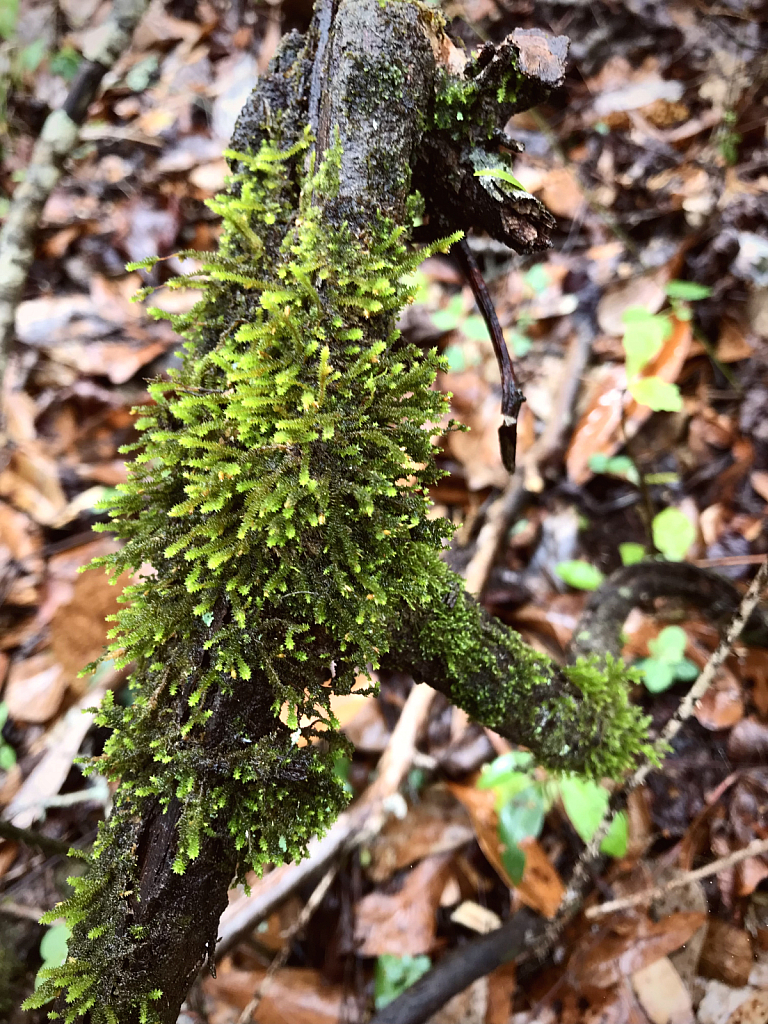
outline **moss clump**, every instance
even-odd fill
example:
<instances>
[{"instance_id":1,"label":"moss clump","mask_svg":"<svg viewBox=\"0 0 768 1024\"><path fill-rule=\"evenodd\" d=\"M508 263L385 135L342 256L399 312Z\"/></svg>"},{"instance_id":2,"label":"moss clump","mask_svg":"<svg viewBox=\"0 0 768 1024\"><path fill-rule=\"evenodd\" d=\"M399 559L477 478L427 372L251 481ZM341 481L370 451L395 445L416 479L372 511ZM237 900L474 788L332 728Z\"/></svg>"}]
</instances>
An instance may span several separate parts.
<instances>
[{"instance_id":1,"label":"moss clump","mask_svg":"<svg viewBox=\"0 0 768 1024\"><path fill-rule=\"evenodd\" d=\"M219 254L193 254L203 266L171 286L203 285L204 297L187 316L171 318L187 340L183 369L149 388L156 405L143 409L138 424L144 435L127 483L109 507L113 531L126 542L119 552L101 561L115 578L126 570L142 574L125 592L109 652L119 666L134 663L132 704L124 709L105 697L97 721L113 730L97 768L120 783L113 815L101 830L89 877L76 883L76 894L62 909L73 931L70 961L54 971L28 1005L37 1007L66 987L70 1022L89 1010L96 1024L131 1005L151 1020L152 993L122 993L116 983L133 943L127 897L135 887L123 833L149 799L181 804L175 870L181 873L223 821L239 854L238 871L304 855L307 840L332 822L346 799L332 767L343 741L333 729L330 694L349 692L360 670L376 664L388 644L388 610L419 599L425 558L438 551L449 527L426 519L426 487L437 479L430 441L445 410L445 398L430 388L439 364L436 354L394 344L393 316L413 294L406 280L423 256L405 250L405 228L380 218L363 241L324 222L316 197L335 194L341 149L332 147L319 170L303 171L309 136L285 152L265 143L257 155L228 154L240 167L227 193L212 204L226 222ZM240 696L243 709L216 746L206 736L219 701Z\"/></svg>"}]
</instances>

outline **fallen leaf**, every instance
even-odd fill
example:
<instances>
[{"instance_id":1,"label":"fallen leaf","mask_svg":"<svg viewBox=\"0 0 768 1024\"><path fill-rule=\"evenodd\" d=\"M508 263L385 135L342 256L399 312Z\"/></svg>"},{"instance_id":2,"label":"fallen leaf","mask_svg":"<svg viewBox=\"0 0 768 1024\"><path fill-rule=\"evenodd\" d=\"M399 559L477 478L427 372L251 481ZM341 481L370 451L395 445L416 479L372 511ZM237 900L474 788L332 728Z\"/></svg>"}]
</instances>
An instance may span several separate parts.
<instances>
[{"instance_id":1,"label":"fallen leaf","mask_svg":"<svg viewBox=\"0 0 768 1024\"><path fill-rule=\"evenodd\" d=\"M11 664L3 700L7 703L9 718L24 723L44 723L53 717L60 707L67 685L65 673L51 651L49 650L20 661L16 661Z\"/></svg>"},{"instance_id":2,"label":"fallen leaf","mask_svg":"<svg viewBox=\"0 0 768 1024\"><path fill-rule=\"evenodd\" d=\"M569 478L575 483L582 484L593 476L589 464L594 455L612 456L625 442L624 434L629 438L633 437L652 413L650 407L637 403L626 390L626 372L623 366L613 365L605 369L574 432L566 454L566 465ZM692 334L690 321L679 320L672 317L673 330L656 355L641 371L640 379L657 377L670 384L677 379L689 352ZM622 432L622 409L624 430Z\"/></svg>"},{"instance_id":3,"label":"fallen leaf","mask_svg":"<svg viewBox=\"0 0 768 1024\"><path fill-rule=\"evenodd\" d=\"M436 929L436 914L442 892L450 870L451 853L426 858L407 874L401 888L395 893L386 893L375 890L357 902L355 909L354 941L358 956L376 956L387 954L399 956L424 954L432 951Z\"/></svg>"},{"instance_id":4,"label":"fallen leaf","mask_svg":"<svg viewBox=\"0 0 768 1024\"><path fill-rule=\"evenodd\" d=\"M561 878L537 840L530 836L519 844L525 855L525 869L520 883L516 886L509 877L503 862L503 847L498 832L498 816L495 809L495 793L491 790L479 790L474 787L455 784L447 784L450 790L468 811L478 843L485 856L503 882L514 891L524 904L548 917L553 917L561 902L565 890Z\"/></svg>"},{"instance_id":5,"label":"fallen leaf","mask_svg":"<svg viewBox=\"0 0 768 1024\"><path fill-rule=\"evenodd\" d=\"M354 1020L357 1015L357 1009L342 985L330 985L325 982L320 972L309 968L287 967L278 972L267 985L262 999L252 1018L253 1024L334 1024L343 1019ZM207 998L223 1001L240 1011L244 1010L261 986L266 975L265 970L241 971L225 963L217 967L217 978L206 977L202 984Z\"/></svg>"},{"instance_id":6,"label":"fallen leaf","mask_svg":"<svg viewBox=\"0 0 768 1024\"><path fill-rule=\"evenodd\" d=\"M734 761L759 763L764 762L768 759L768 725L759 721L753 716L748 716L737 723L730 732L728 739L728 754Z\"/></svg>"},{"instance_id":7,"label":"fallen leaf","mask_svg":"<svg viewBox=\"0 0 768 1024\"><path fill-rule=\"evenodd\" d=\"M60 483L57 462L43 451L42 445L30 440L12 451L7 467L0 473L0 495L4 496L17 508L28 513L36 523L44 526L61 527L67 522L66 512L68 501Z\"/></svg>"},{"instance_id":8,"label":"fallen leaf","mask_svg":"<svg viewBox=\"0 0 768 1024\"><path fill-rule=\"evenodd\" d=\"M549 169L541 185L539 197L550 211L556 216L573 220L579 215L585 205L584 193L575 173L567 167Z\"/></svg>"},{"instance_id":9,"label":"fallen leaf","mask_svg":"<svg viewBox=\"0 0 768 1024\"><path fill-rule=\"evenodd\" d=\"M668 957L663 957L634 973L631 978L632 986L639 1001L652 1024L694 1024L693 1009L690 994Z\"/></svg>"},{"instance_id":10,"label":"fallen leaf","mask_svg":"<svg viewBox=\"0 0 768 1024\"><path fill-rule=\"evenodd\" d=\"M454 850L472 841L474 834L466 809L445 788L432 786L423 793L419 801L411 806L404 818L390 817L381 832L368 848L372 860L365 871L373 882L381 883L403 868L429 856Z\"/></svg>"},{"instance_id":11,"label":"fallen leaf","mask_svg":"<svg viewBox=\"0 0 768 1024\"><path fill-rule=\"evenodd\" d=\"M620 934L608 927L593 943L577 949L571 956L568 966L571 974L581 982L602 988L618 984L625 977L631 975L684 945L696 931L707 919L707 914L694 912L673 913L655 922L646 917L635 919L634 926L630 931Z\"/></svg>"},{"instance_id":12,"label":"fallen leaf","mask_svg":"<svg viewBox=\"0 0 768 1024\"><path fill-rule=\"evenodd\" d=\"M713 916L710 920L699 963L699 972L702 976L715 979L735 987L746 985L754 963L754 958L750 936L745 930Z\"/></svg>"},{"instance_id":13,"label":"fallen leaf","mask_svg":"<svg viewBox=\"0 0 768 1024\"><path fill-rule=\"evenodd\" d=\"M671 269L665 266L660 269L622 281L605 289L598 305L597 313L598 325L605 334L619 337L623 335L625 327L623 320L624 313L631 307L640 306L652 314L657 313L665 303L666 299L665 287L671 276Z\"/></svg>"}]
</instances>

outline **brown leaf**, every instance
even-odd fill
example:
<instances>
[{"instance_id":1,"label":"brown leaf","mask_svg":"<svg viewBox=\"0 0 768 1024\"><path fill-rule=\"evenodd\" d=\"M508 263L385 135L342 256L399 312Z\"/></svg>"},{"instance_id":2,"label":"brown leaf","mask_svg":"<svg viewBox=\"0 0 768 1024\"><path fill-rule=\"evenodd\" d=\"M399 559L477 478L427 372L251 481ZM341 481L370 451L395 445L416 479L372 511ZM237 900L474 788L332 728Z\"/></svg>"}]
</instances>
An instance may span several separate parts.
<instances>
[{"instance_id":1,"label":"brown leaf","mask_svg":"<svg viewBox=\"0 0 768 1024\"><path fill-rule=\"evenodd\" d=\"M746 985L754 963L751 941L748 932L713 916L710 921L699 964L699 972L702 976L715 979L736 987Z\"/></svg>"},{"instance_id":2,"label":"brown leaf","mask_svg":"<svg viewBox=\"0 0 768 1024\"><path fill-rule=\"evenodd\" d=\"M37 442L29 441L13 450L7 466L0 474L0 493L19 509L28 513L40 525L56 527L62 527L70 518L66 515L67 499L59 481L58 467L55 461L46 454Z\"/></svg>"},{"instance_id":3,"label":"brown leaf","mask_svg":"<svg viewBox=\"0 0 768 1024\"><path fill-rule=\"evenodd\" d=\"M428 856L450 851L465 845L473 840L474 834L466 810L445 788L432 786L425 792L419 802L410 807L404 819L389 818L382 831L369 848L371 861L366 871L371 880L379 884L391 877L395 872Z\"/></svg>"},{"instance_id":4,"label":"brown leaf","mask_svg":"<svg viewBox=\"0 0 768 1024\"><path fill-rule=\"evenodd\" d=\"M621 337L624 332L623 314L631 307L640 306L652 314L658 313L666 301L665 287L671 276L669 269L665 266L658 270L622 281L606 288L598 304L597 314L599 327L605 334Z\"/></svg>"},{"instance_id":5,"label":"brown leaf","mask_svg":"<svg viewBox=\"0 0 768 1024\"><path fill-rule=\"evenodd\" d=\"M479 790L474 787L449 784L448 788L466 808L469 813L478 843L486 858L502 880L509 888L514 890L524 904L548 917L553 917L564 895L564 887L559 875L537 840L531 837L519 844L527 856L521 884L515 886L503 865L503 846L498 834L498 818L495 808L495 795L492 790Z\"/></svg>"},{"instance_id":6,"label":"brown leaf","mask_svg":"<svg viewBox=\"0 0 768 1024\"><path fill-rule=\"evenodd\" d=\"M288 967L278 972L268 984L258 1008L252 1019L255 1024L334 1024L343 1019L355 1019L355 1008L349 1006L343 985L327 985L319 971L307 968ZM263 982L266 975L264 970L245 971L233 968L228 960L218 968L216 980L207 976L202 984L207 997L218 1002L222 1001L240 1011L244 1010Z\"/></svg>"},{"instance_id":7,"label":"brown leaf","mask_svg":"<svg viewBox=\"0 0 768 1024\"><path fill-rule=\"evenodd\" d=\"M566 456L566 465L569 478L578 485L587 481L592 475L589 465L591 457L596 454L611 456L625 443L622 429L622 409L625 435L632 438L653 412L649 407L636 402L626 390L626 374L623 366L612 365L604 370L602 378L573 434ZM657 376L670 384L676 380L688 355L692 335L690 322L672 317L672 333L655 357L643 368L640 378Z\"/></svg>"},{"instance_id":8,"label":"brown leaf","mask_svg":"<svg viewBox=\"0 0 768 1024\"><path fill-rule=\"evenodd\" d=\"M631 980L634 991L645 1012L653 1024L693 1024L694 1018L690 994L669 958L663 957L632 974Z\"/></svg>"},{"instance_id":9,"label":"brown leaf","mask_svg":"<svg viewBox=\"0 0 768 1024\"><path fill-rule=\"evenodd\" d=\"M64 672L50 650L11 664L4 696L10 718L20 722L35 723L44 723L53 717L60 707L67 685L67 681Z\"/></svg>"},{"instance_id":10,"label":"brown leaf","mask_svg":"<svg viewBox=\"0 0 768 1024\"><path fill-rule=\"evenodd\" d=\"M375 890L356 903L354 937L358 956L376 956L387 954L400 956L428 953L433 947L436 928L436 911L450 871L451 854L442 854L422 860L406 877L399 891L389 894Z\"/></svg>"},{"instance_id":11,"label":"brown leaf","mask_svg":"<svg viewBox=\"0 0 768 1024\"><path fill-rule=\"evenodd\" d=\"M646 918L637 918L635 926L628 934L620 934L609 928L592 944L576 950L569 961L569 971L582 982L602 988L618 984L624 977L631 975L682 946L707 919L707 914L692 912L682 912L669 915L656 922Z\"/></svg>"},{"instance_id":12,"label":"brown leaf","mask_svg":"<svg viewBox=\"0 0 768 1024\"><path fill-rule=\"evenodd\" d=\"M748 716L736 724L731 731L728 740L728 754L734 761L751 762L764 762L768 757L768 725L762 723L752 716Z\"/></svg>"}]
</instances>

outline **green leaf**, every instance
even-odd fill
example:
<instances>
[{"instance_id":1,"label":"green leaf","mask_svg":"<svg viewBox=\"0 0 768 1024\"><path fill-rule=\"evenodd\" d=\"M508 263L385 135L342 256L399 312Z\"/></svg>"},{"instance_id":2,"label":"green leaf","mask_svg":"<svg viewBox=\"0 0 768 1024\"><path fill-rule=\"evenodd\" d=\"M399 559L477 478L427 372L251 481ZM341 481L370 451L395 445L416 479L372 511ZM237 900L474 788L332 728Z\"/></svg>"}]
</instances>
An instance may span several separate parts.
<instances>
[{"instance_id":1,"label":"green leaf","mask_svg":"<svg viewBox=\"0 0 768 1024\"><path fill-rule=\"evenodd\" d=\"M608 832L601 844L600 848L601 852L607 855L619 858L623 857L626 853L628 844L628 819L626 813L622 811L615 815L612 821Z\"/></svg>"},{"instance_id":2,"label":"green leaf","mask_svg":"<svg viewBox=\"0 0 768 1024\"><path fill-rule=\"evenodd\" d=\"M682 280L672 280L667 283L665 290L667 295L671 299L675 299L685 301L697 301L711 296L712 292L711 288L694 282L690 282Z\"/></svg>"},{"instance_id":3,"label":"green leaf","mask_svg":"<svg viewBox=\"0 0 768 1024\"><path fill-rule=\"evenodd\" d=\"M642 671L644 684L651 693L663 692L673 684L676 678L674 666L654 658L649 658L639 661L636 667Z\"/></svg>"},{"instance_id":4,"label":"green leaf","mask_svg":"<svg viewBox=\"0 0 768 1024\"><path fill-rule=\"evenodd\" d=\"M407 955L400 957L388 954L383 954L378 957L375 972L374 993L376 1010L379 1010L386 1006L412 985L431 968L431 957L424 955L413 956Z\"/></svg>"},{"instance_id":5,"label":"green leaf","mask_svg":"<svg viewBox=\"0 0 768 1024\"><path fill-rule=\"evenodd\" d=\"M453 297L445 308L437 311L431 314L433 323L436 329L446 333L456 329L464 318L463 305L463 299L460 294Z\"/></svg>"},{"instance_id":6,"label":"green leaf","mask_svg":"<svg viewBox=\"0 0 768 1024\"><path fill-rule=\"evenodd\" d=\"M646 551L644 545L634 542L625 542L618 545L622 565L628 566L640 563L646 557Z\"/></svg>"},{"instance_id":7,"label":"green leaf","mask_svg":"<svg viewBox=\"0 0 768 1024\"><path fill-rule=\"evenodd\" d=\"M543 293L549 286L550 280L545 263L536 263L525 274L523 278L524 283L537 295Z\"/></svg>"},{"instance_id":8,"label":"green leaf","mask_svg":"<svg viewBox=\"0 0 768 1024\"><path fill-rule=\"evenodd\" d=\"M45 55L46 49L46 44L44 38L38 38L21 50L18 57L20 68L26 72L33 73L37 70Z\"/></svg>"},{"instance_id":9,"label":"green leaf","mask_svg":"<svg viewBox=\"0 0 768 1024\"><path fill-rule=\"evenodd\" d=\"M640 306L627 308L622 318L625 328L622 342L626 357L626 370L629 378L635 377L658 352L671 331L671 324L668 317L657 314L651 314Z\"/></svg>"},{"instance_id":10,"label":"green leaf","mask_svg":"<svg viewBox=\"0 0 768 1024\"><path fill-rule=\"evenodd\" d=\"M698 666L687 658L683 658L674 666L677 679L685 681L693 681L698 677L700 670Z\"/></svg>"},{"instance_id":11,"label":"green leaf","mask_svg":"<svg viewBox=\"0 0 768 1024\"><path fill-rule=\"evenodd\" d=\"M537 838L543 826L546 808L545 797L542 787L537 785L529 785L501 807L499 812L498 829L500 840L510 849L522 840L530 837Z\"/></svg>"},{"instance_id":12,"label":"green leaf","mask_svg":"<svg viewBox=\"0 0 768 1024\"><path fill-rule=\"evenodd\" d=\"M664 628L655 639L650 640L648 646L653 657L673 665L682 659L687 643L687 635L681 627L672 625Z\"/></svg>"},{"instance_id":13,"label":"green leaf","mask_svg":"<svg viewBox=\"0 0 768 1024\"><path fill-rule=\"evenodd\" d=\"M15 765L17 760L15 750L10 745L0 741L0 770L8 771Z\"/></svg>"},{"instance_id":14,"label":"green leaf","mask_svg":"<svg viewBox=\"0 0 768 1024\"><path fill-rule=\"evenodd\" d=\"M527 194L527 191L520 181L513 176L506 168L500 167L480 169L475 171L475 176L480 177L488 177L498 179L510 184L515 188Z\"/></svg>"},{"instance_id":15,"label":"green leaf","mask_svg":"<svg viewBox=\"0 0 768 1024\"><path fill-rule=\"evenodd\" d=\"M680 411L683 407L682 397L679 388L676 384L664 381L660 377L652 376L653 377L642 378L629 384L628 389L633 398L640 404L648 406L655 411L666 411L675 412Z\"/></svg>"},{"instance_id":16,"label":"green leaf","mask_svg":"<svg viewBox=\"0 0 768 1024\"><path fill-rule=\"evenodd\" d=\"M594 453L589 460L589 467L593 473L614 475L628 480L635 485L639 485L639 476L637 470L629 456L619 456L609 457L602 453Z\"/></svg>"},{"instance_id":17,"label":"green leaf","mask_svg":"<svg viewBox=\"0 0 768 1024\"><path fill-rule=\"evenodd\" d=\"M521 769L532 767L533 755L527 751L518 751L512 750L498 757L493 761L483 766L480 776L476 784L477 789L485 790L504 783L513 772L519 774Z\"/></svg>"},{"instance_id":18,"label":"green leaf","mask_svg":"<svg viewBox=\"0 0 768 1024\"><path fill-rule=\"evenodd\" d=\"M609 793L595 781L575 775L563 777L560 783L560 793L566 813L582 840L587 843L591 840L604 816L608 806Z\"/></svg>"},{"instance_id":19,"label":"green leaf","mask_svg":"<svg viewBox=\"0 0 768 1024\"><path fill-rule=\"evenodd\" d=\"M520 331L513 329L504 329L503 334L511 353L514 357L521 358L530 351L532 343L529 337Z\"/></svg>"},{"instance_id":20,"label":"green leaf","mask_svg":"<svg viewBox=\"0 0 768 1024\"><path fill-rule=\"evenodd\" d=\"M596 590L604 580L604 575L598 568L583 560L571 560L558 563L554 570L566 584L577 589L588 590Z\"/></svg>"},{"instance_id":21,"label":"green leaf","mask_svg":"<svg viewBox=\"0 0 768 1024\"><path fill-rule=\"evenodd\" d=\"M657 549L670 561L682 561L686 553L696 537L696 529L687 517L677 508L670 507L657 514L654 518L652 524L652 533L653 541Z\"/></svg>"},{"instance_id":22,"label":"green leaf","mask_svg":"<svg viewBox=\"0 0 768 1024\"><path fill-rule=\"evenodd\" d=\"M514 845L503 850L502 855L502 862L507 873L510 879L515 885L519 885L522 880L525 868L526 858L525 852L518 846Z\"/></svg>"},{"instance_id":23,"label":"green leaf","mask_svg":"<svg viewBox=\"0 0 768 1024\"><path fill-rule=\"evenodd\" d=\"M7 39L13 34L17 22L19 6L19 0L0 0L0 37Z\"/></svg>"},{"instance_id":24,"label":"green leaf","mask_svg":"<svg viewBox=\"0 0 768 1024\"><path fill-rule=\"evenodd\" d=\"M8 704L3 700L0 704L0 730L3 728L8 719Z\"/></svg>"},{"instance_id":25,"label":"green leaf","mask_svg":"<svg viewBox=\"0 0 768 1024\"><path fill-rule=\"evenodd\" d=\"M481 315L474 314L467 317L461 325L461 330L466 338L473 341L490 343L490 338L485 321Z\"/></svg>"},{"instance_id":26,"label":"green leaf","mask_svg":"<svg viewBox=\"0 0 768 1024\"><path fill-rule=\"evenodd\" d=\"M66 924L61 923L51 926L44 935L40 944L40 955L46 967L61 966L66 960L68 949L68 943L71 933Z\"/></svg>"},{"instance_id":27,"label":"green leaf","mask_svg":"<svg viewBox=\"0 0 768 1024\"><path fill-rule=\"evenodd\" d=\"M50 57L49 66L51 73L62 77L68 82L72 80L76 74L82 60L81 55L72 46L65 46Z\"/></svg>"}]
</instances>

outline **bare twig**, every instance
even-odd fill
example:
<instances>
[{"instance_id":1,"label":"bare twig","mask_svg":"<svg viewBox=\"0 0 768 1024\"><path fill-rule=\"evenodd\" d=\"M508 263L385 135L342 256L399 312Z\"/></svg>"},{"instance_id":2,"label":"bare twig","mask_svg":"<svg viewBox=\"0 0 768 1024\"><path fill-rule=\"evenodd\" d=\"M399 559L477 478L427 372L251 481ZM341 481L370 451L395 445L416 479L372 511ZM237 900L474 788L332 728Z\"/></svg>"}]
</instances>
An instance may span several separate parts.
<instances>
[{"instance_id":1,"label":"bare twig","mask_svg":"<svg viewBox=\"0 0 768 1024\"><path fill-rule=\"evenodd\" d=\"M9 822L0 820L0 839L9 841L20 842L28 846L36 848L48 855L54 856L59 855L68 856L72 844L46 835L35 830L17 827Z\"/></svg>"},{"instance_id":2,"label":"bare twig","mask_svg":"<svg viewBox=\"0 0 768 1024\"><path fill-rule=\"evenodd\" d=\"M647 888L639 892L595 906L585 909L585 915L589 920L615 912L651 903L671 891L733 867L747 859L768 853L768 839L753 841L746 846L697 869L681 873L663 885Z\"/></svg>"},{"instance_id":3,"label":"bare twig","mask_svg":"<svg viewBox=\"0 0 768 1024\"><path fill-rule=\"evenodd\" d=\"M476 550L465 571L465 586L469 593L479 596L483 590L497 553L510 523L521 511L531 494L540 492L543 487L539 467L558 450L571 419L572 411L580 386L582 374L588 360L593 333L587 322L580 321L564 362L561 380L552 415L544 431L524 457L520 471L511 478L502 494L489 510L485 522L478 535Z\"/></svg>"},{"instance_id":4,"label":"bare twig","mask_svg":"<svg viewBox=\"0 0 768 1024\"><path fill-rule=\"evenodd\" d=\"M502 394L501 409L503 422L498 431L502 461L507 471L514 474L516 462L516 445L518 416L525 397L519 385L494 305L474 255L466 239L462 238L456 245L457 252L490 336L499 368Z\"/></svg>"},{"instance_id":5,"label":"bare twig","mask_svg":"<svg viewBox=\"0 0 768 1024\"><path fill-rule=\"evenodd\" d=\"M106 22L89 34L83 53L85 57L62 108L52 112L45 121L23 181L16 190L0 234L0 377L4 374L12 341L15 314L34 255L35 234L43 207L61 175L64 162L78 139L80 126L105 74L129 44L134 29L148 5L148 0L114 0L113 8Z\"/></svg>"},{"instance_id":6,"label":"bare twig","mask_svg":"<svg viewBox=\"0 0 768 1024\"><path fill-rule=\"evenodd\" d=\"M306 926L328 891L338 871L338 863L333 863L313 892L296 920L283 937L283 944L279 952L272 961L255 995L247 1005L238 1019L237 1024L248 1024L273 982L276 975L286 964L290 954L291 942Z\"/></svg>"}]
</instances>

